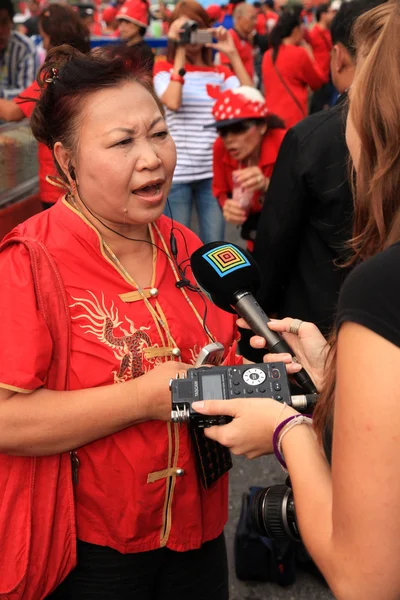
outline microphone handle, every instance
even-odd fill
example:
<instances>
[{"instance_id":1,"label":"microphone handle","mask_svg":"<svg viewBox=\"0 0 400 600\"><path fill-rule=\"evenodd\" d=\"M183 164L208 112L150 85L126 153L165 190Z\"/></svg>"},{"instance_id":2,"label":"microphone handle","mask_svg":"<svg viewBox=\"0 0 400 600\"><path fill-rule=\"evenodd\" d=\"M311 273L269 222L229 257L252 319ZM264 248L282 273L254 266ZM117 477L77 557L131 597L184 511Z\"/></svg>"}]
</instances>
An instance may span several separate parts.
<instances>
[{"instance_id":1,"label":"microphone handle","mask_svg":"<svg viewBox=\"0 0 400 600\"><path fill-rule=\"evenodd\" d=\"M269 318L251 293L247 291L243 291L235 293L235 301L234 308L238 315L244 318L254 333L263 337L266 341L267 348L270 353L288 353L295 357L294 352L280 334L271 330L268 326ZM292 376L298 384L309 394L317 393L315 386L306 370L302 369L297 373Z\"/></svg>"}]
</instances>

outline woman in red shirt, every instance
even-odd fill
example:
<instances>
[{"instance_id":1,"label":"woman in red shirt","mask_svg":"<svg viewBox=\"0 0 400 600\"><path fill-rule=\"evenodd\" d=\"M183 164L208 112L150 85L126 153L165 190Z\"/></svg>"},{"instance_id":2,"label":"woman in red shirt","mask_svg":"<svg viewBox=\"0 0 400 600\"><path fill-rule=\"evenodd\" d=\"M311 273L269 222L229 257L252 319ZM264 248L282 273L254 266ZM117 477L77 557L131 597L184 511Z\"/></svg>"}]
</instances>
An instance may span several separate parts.
<instances>
[{"instance_id":1,"label":"woman in red shirt","mask_svg":"<svg viewBox=\"0 0 400 600\"><path fill-rule=\"evenodd\" d=\"M220 137L214 142L213 159L213 193L222 208L225 219L230 223L242 226L242 238L249 240L248 247L251 251L265 191L267 190L279 149L286 132L282 121L268 111L265 100L259 91L248 86L241 87L221 93L209 88L209 94L217 99L212 111L216 122L211 125L217 128Z\"/></svg>"},{"instance_id":2,"label":"woman in red shirt","mask_svg":"<svg viewBox=\"0 0 400 600\"><path fill-rule=\"evenodd\" d=\"M54 47L67 44L85 53L90 51L89 31L81 22L77 13L69 5L51 4L40 13L38 23L39 31L43 41L43 45L46 51ZM44 209L53 205L60 196L60 187L49 182L47 178L50 177L54 180L58 175L50 148L39 142L38 149L39 175L39 194ZM12 100L0 100L0 120L9 121L19 121L25 118L30 118L34 109L36 102L40 95L40 87L34 82L18 96Z\"/></svg>"},{"instance_id":3,"label":"woman in red shirt","mask_svg":"<svg viewBox=\"0 0 400 600\"><path fill-rule=\"evenodd\" d=\"M262 74L265 97L269 110L280 117L288 129L308 115L308 93L309 87L313 90L320 88L327 81L327 77L322 72L314 60L311 49L304 44L300 17L292 12L287 12L281 16L277 24L272 31L269 40L271 47L264 55L262 63Z\"/></svg>"},{"instance_id":4,"label":"woman in red shirt","mask_svg":"<svg viewBox=\"0 0 400 600\"><path fill-rule=\"evenodd\" d=\"M143 72L134 72L123 59L106 60L100 56L84 55L65 47L51 50L40 74L43 90L30 120L34 136L52 151L61 176L69 192L52 207L22 224L7 237L0 252L0 311L5 316L0 331L0 565L7 565L0 576L0 593L16 600L41 600L51 594L52 600L83 600L91 597L101 600L197 600L228 600L227 565L223 534L228 505L227 476L222 474L205 490L197 474L194 451L188 426L171 423L170 379L186 372L204 345L217 338L224 346L227 360L236 364L233 341L236 335L235 317L218 309L196 288L186 260L201 243L194 233L163 216L176 162L175 145L166 127L161 104ZM51 468L61 459L69 466L71 453L73 472ZM30 456L37 461L29 478ZM179 285L184 277L193 285ZM51 527L54 513L59 520Z\"/></svg>"}]
</instances>

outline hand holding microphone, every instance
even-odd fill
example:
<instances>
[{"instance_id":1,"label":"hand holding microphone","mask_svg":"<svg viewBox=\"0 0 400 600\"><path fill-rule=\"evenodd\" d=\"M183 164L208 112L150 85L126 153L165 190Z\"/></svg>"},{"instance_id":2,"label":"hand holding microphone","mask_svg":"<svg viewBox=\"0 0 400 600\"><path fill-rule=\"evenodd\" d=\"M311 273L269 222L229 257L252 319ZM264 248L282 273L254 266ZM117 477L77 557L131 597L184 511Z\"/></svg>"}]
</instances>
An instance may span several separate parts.
<instances>
[{"instance_id":1,"label":"hand holding microphone","mask_svg":"<svg viewBox=\"0 0 400 600\"><path fill-rule=\"evenodd\" d=\"M268 325L270 329L281 334L283 338L288 344L295 354L297 361L293 361L293 354L283 353L276 354L270 353L264 355L263 361L270 363L277 361L285 362L288 375L293 376L300 371L302 367L310 374L317 390L321 389L324 378L326 357L330 347L326 340L319 330L313 323L307 322L301 322L301 326L298 329L298 333L292 333L288 331L293 323L294 319L290 318L286 318L281 320L274 319L269 321ZM253 336L250 340L250 345L256 349L262 349L266 348L266 340L260 336ZM238 324L240 328L251 329L244 319L240 318Z\"/></svg>"},{"instance_id":2,"label":"hand holding microphone","mask_svg":"<svg viewBox=\"0 0 400 600\"><path fill-rule=\"evenodd\" d=\"M199 284L217 306L226 312L236 313L246 321L252 331L263 338L269 351L275 354L289 354L295 357L295 352L289 345L281 333L269 327L269 319L257 302L254 296L258 289L260 282L260 276L258 268L251 254L234 244L219 242L214 242L203 246L191 255L191 265L194 276ZM308 393L312 394L317 392L316 387L305 369L301 368L294 376L297 383Z\"/></svg>"}]
</instances>

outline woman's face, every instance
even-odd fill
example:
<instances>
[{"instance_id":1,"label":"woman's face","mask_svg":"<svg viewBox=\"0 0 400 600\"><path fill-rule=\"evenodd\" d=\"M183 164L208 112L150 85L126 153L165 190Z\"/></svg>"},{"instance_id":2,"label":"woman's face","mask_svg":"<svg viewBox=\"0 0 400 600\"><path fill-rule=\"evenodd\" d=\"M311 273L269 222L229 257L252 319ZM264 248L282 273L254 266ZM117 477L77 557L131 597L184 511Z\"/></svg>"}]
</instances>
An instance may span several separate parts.
<instances>
[{"instance_id":1,"label":"woman's face","mask_svg":"<svg viewBox=\"0 0 400 600\"><path fill-rule=\"evenodd\" d=\"M124 41L128 40L133 37L134 37L138 34L140 30L140 26L135 23L125 20L119 18L118 23L119 27L120 39Z\"/></svg>"},{"instance_id":2,"label":"woman's face","mask_svg":"<svg viewBox=\"0 0 400 600\"><path fill-rule=\"evenodd\" d=\"M176 161L176 152L175 145L168 131L163 117L153 97L144 87L137 83L130 82L116 88L102 90L91 95L85 103L78 126L79 136L77 150L71 161L74 166L79 195L92 211L110 222L129 225L145 225L157 219L163 213L171 183Z\"/></svg>"},{"instance_id":3,"label":"woman's face","mask_svg":"<svg viewBox=\"0 0 400 600\"><path fill-rule=\"evenodd\" d=\"M258 153L267 128L265 124L256 125L245 121L243 121L219 131L226 149L233 158L238 161L243 161L252 156Z\"/></svg>"}]
</instances>

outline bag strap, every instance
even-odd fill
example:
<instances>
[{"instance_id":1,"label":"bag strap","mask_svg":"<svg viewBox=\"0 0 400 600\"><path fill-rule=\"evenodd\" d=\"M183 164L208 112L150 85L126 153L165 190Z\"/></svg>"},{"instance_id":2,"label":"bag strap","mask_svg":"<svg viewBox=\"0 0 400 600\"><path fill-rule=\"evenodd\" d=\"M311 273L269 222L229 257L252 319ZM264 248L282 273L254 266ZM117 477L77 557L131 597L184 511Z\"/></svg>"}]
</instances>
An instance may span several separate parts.
<instances>
[{"instance_id":1,"label":"bag strap","mask_svg":"<svg viewBox=\"0 0 400 600\"><path fill-rule=\"evenodd\" d=\"M52 389L69 390L69 380L68 376L70 360L71 338L71 322L67 297L64 285L61 276L54 260L43 242L32 238L15 236L6 239L0 246L0 251L14 244L22 243L29 252L32 272L38 306L40 312L50 332L54 347L52 363L50 367L47 379L47 385Z\"/></svg>"},{"instance_id":2,"label":"bag strap","mask_svg":"<svg viewBox=\"0 0 400 600\"><path fill-rule=\"evenodd\" d=\"M272 57L271 56L272 63L277 75L279 79L286 91L295 103L304 118L307 116L300 103L290 88L285 81Z\"/></svg>"}]
</instances>

